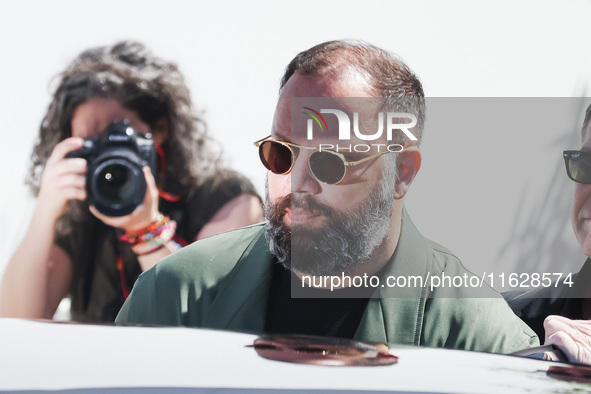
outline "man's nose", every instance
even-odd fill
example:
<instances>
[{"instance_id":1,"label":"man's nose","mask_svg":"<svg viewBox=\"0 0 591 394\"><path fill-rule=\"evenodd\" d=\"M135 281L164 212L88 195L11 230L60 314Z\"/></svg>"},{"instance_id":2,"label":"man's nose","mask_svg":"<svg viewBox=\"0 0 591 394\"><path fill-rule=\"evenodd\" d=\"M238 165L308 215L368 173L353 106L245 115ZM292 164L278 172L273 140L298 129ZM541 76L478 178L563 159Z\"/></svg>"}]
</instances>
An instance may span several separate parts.
<instances>
[{"instance_id":1,"label":"man's nose","mask_svg":"<svg viewBox=\"0 0 591 394\"><path fill-rule=\"evenodd\" d=\"M306 149L301 149L297 158L290 172L291 188L292 193L317 194L321 192L322 188L319 182L312 174L308 164L308 159L310 154Z\"/></svg>"}]
</instances>

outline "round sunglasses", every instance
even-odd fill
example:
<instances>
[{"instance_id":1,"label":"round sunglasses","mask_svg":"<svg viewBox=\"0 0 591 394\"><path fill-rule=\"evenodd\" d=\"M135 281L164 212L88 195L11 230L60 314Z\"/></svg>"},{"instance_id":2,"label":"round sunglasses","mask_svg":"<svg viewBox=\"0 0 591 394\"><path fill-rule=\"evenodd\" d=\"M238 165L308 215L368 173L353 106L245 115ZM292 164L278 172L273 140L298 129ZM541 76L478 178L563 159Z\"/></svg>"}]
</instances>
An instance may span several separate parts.
<instances>
[{"instance_id":1,"label":"round sunglasses","mask_svg":"<svg viewBox=\"0 0 591 394\"><path fill-rule=\"evenodd\" d=\"M567 174L570 179L578 183L585 184L591 184L591 152L571 150L568 150L563 152Z\"/></svg>"},{"instance_id":2,"label":"round sunglasses","mask_svg":"<svg viewBox=\"0 0 591 394\"><path fill-rule=\"evenodd\" d=\"M357 161L347 161L344 155L335 151L298 145L288 142L274 140L269 136L254 142L254 146L259 148L259 156L262 163L269 171L280 175L289 173L291 170L299 153L299 149L305 149L314 151L308 156L308 165L311 173L317 180L323 183L332 185L337 184L343 180L346 174L347 167L352 167L373 159L387 153L394 153L402 151L403 147L399 144L400 150L380 152Z\"/></svg>"}]
</instances>

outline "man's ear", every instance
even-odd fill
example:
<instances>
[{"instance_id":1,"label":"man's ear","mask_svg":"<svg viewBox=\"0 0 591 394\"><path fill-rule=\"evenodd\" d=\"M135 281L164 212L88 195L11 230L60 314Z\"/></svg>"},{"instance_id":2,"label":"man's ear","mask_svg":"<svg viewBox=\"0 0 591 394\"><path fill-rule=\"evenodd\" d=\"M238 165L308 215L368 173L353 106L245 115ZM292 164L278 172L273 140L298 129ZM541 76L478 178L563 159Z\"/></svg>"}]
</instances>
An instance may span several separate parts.
<instances>
[{"instance_id":1,"label":"man's ear","mask_svg":"<svg viewBox=\"0 0 591 394\"><path fill-rule=\"evenodd\" d=\"M168 117L164 116L157 121L155 125L152 129L152 138L155 145L160 145L168 138L170 131L170 122Z\"/></svg>"},{"instance_id":2,"label":"man's ear","mask_svg":"<svg viewBox=\"0 0 591 394\"><path fill-rule=\"evenodd\" d=\"M398 154L397 161L397 173L398 177L395 187L394 199L401 199L404 197L420 168L422 159L420 149L416 146L405 147L403 151Z\"/></svg>"}]
</instances>

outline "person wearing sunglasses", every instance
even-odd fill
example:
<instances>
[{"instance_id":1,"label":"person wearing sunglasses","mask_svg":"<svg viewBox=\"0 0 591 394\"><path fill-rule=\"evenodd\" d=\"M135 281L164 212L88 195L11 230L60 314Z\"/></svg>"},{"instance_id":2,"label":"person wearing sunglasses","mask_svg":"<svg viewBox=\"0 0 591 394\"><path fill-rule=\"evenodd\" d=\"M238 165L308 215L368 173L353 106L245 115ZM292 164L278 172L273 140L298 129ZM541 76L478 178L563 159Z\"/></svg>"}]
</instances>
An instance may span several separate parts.
<instances>
[{"instance_id":1,"label":"person wearing sunglasses","mask_svg":"<svg viewBox=\"0 0 591 394\"><path fill-rule=\"evenodd\" d=\"M582 251L587 258L579 272L573 276L572 283L560 281L549 286L524 292L506 292L504 296L517 315L521 317L541 338L545 338L545 343L558 346L572 362L591 364L591 170L591 104L586 111L581 131L582 145L581 150L567 150L563 152L566 174L574 183L574 191L571 220L574 232Z\"/></svg>"},{"instance_id":2,"label":"person wearing sunglasses","mask_svg":"<svg viewBox=\"0 0 591 394\"><path fill-rule=\"evenodd\" d=\"M265 204L266 222L200 241L178 252L141 276L116 319L117 324L174 325L223 329L260 333L317 335L361 340L497 352L509 352L539 344L537 337L511 310L499 294L486 286L474 291L466 287L434 289L424 285L392 286L352 285L345 277L360 279L413 278L426 284L429 277L445 275L459 277L471 275L452 253L420 235L403 206L403 200L421 164L420 142L425 113L425 102L421 83L404 62L388 52L367 43L356 41L330 41L315 46L297 55L289 64L283 77L270 135L255 141L261 162L268 171ZM390 135L378 126L381 121L396 123L396 130ZM344 282L332 289L333 283L317 284L325 278L342 278Z\"/></svg>"}]
</instances>

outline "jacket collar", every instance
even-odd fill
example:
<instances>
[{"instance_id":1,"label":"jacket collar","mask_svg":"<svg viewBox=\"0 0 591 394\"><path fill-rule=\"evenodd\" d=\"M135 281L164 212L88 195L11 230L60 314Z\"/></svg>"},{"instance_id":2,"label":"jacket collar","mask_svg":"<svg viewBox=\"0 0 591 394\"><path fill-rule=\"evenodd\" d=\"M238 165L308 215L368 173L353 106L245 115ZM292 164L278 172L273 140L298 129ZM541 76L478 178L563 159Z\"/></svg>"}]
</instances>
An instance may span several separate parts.
<instances>
[{"instance_id":1,"label":"jacket collar","mask_svg":"<svg viewBox=\"0 0 591 394\"><path fill-rule=\"evenodd\" d=\"M264 332L266 312L272 273L272 260L264 234L264 227L259 231L245 250L240 260L230 274L225 284L211 305L204 322L204 327L215 327L233 330L260 333ZM406 343L419 344L424 311L427 287L409 286L404 288L379 288L369 301L355 336L356 339L390 343ZM385 268L382 283L389 276L419 277L426 281L432 264L432 256L430 244L419 232L404 209L400 237L395 251Z\"/></svg>"},{"instance_id":2,"label":"jacket collar","mask_svg":"<svg viewBox=\"0 0 591 394\"><path fill-rule=\"evenodd\" d=\"M387 343L405 343L419 345L427 291L427 286L390 287L380 287L368 304L356 334L354 338ZM432 264L432 249L429 241L422 236L411 220L404 208L403 211L400 237L395 252L388 262L380 283L384 284L388 277L416 277L425 283L428 279Z\"/></svg>"},{"instance_id":3,"label":"jacket collar","mask_svg":"<svg viewBox=\"0 0 591 394\"><path fill-rule=\"evenodd\" d=\"M237 331L260 333L264 332L268 295L270 287L272 272L271 268L272 260L264 234L264 225L255 235L250 243L244 251L241 258L231 272L225 284L211 304L204 322L204 327L213 327Z\"/></svg>"}]
</instances>

